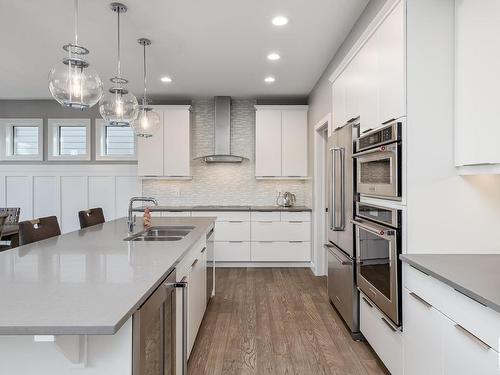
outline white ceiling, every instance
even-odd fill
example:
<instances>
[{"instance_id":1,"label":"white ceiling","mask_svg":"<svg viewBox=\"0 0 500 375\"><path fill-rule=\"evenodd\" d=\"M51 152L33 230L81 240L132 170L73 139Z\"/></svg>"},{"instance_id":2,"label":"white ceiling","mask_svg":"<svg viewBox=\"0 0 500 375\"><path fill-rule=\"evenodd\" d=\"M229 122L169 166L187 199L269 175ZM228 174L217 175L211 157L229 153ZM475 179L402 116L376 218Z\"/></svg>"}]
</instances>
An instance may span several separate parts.
<instances>
[{"instance_id":1,"label":"white ceiling","mask_svg":"<svg viewBox=\"0 0 500 375\"><path fill-rule=\"evenodd\" d=\"M122 58L123 76L130 81L129 89L140 95L142 88L142 50L135 40L140 37L150 38L154 43L149 47L149 90L154 96L175 97L197 97L217 95L228 95L240 97L301 96L307 95L363 10L369 0L123 0L130 10L122 16ZM48 98L47 75L52 66L64 56L62 45L72 40L72 0L0 0L0 36L2 51L0 62L0 99L23 99ZM109 8L109 2L104 0L80 0L80 43L91 50L88 60L96 69L105 83L105 88L109 87L109 77L114 75L116 55L116 16ZM283 27L272 26L271 19L278 13L287 16L291 22ZM271 50L281 54L281 61L270 62L265 57ZM161 75L170 75L174 81L168 85L159 81ZM263 80L268 74L276 77L275 84L265 84Z\"/></svg>"}]
</instances>

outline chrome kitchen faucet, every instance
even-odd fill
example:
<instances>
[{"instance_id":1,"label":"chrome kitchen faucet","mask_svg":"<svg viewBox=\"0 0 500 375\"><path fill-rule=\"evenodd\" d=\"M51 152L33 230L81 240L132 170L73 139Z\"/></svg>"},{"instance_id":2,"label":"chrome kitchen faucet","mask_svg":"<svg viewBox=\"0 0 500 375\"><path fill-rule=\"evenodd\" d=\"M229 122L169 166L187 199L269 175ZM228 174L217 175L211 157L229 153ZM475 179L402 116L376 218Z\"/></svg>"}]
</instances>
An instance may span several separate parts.
<instances>
[{"instance_id":1,"label":"chrome kitchen faucet","mask_svg":"<svg viewBox=\"0 0 500 375\"><path fill-rule=\"evenodd\" d=\"M154 204L156 206L158 206L158 202L155 198L149 197L133 197L129 199L128 218L127 223L129 232L132 232L135 224L136 215L132 214L133 207L133 203L136 202L150 202Z\"/></svg>"}]
</instances>

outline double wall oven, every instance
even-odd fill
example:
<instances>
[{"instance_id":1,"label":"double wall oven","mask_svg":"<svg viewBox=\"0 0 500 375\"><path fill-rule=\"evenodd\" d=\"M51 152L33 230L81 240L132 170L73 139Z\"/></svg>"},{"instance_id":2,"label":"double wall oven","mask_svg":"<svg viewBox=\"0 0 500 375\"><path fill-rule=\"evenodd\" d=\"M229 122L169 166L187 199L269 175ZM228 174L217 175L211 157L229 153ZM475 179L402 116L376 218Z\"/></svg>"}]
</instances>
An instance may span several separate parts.
<instances>
[{"instance_id":1,"label":"double wall oven","mask_svg":"<svg viewBox=\"0 0 500 375\"><path fill-rule=\"evenodd\" d=\"M397 326L401 326L401 262L399 258L402 243L401 228L401 210L357 201L355 219L352 221L355 227L357 275L357 287L374 302Z\"/></svg>"},{"instance_id":2,"label":"double wall oven","mask_svg":"<svg viewBox=\"0 0 500 375\"><path fill-rule=\"evenodd\" d=\"M393 121L360 136L356 141L356 152L353 156L356 162L356 175L357 192L362 196L368 196L396 200L400 200L402 193L402 145L401 141L402 137L402 126L401 122Z\"/></svg>"}]
</instances>

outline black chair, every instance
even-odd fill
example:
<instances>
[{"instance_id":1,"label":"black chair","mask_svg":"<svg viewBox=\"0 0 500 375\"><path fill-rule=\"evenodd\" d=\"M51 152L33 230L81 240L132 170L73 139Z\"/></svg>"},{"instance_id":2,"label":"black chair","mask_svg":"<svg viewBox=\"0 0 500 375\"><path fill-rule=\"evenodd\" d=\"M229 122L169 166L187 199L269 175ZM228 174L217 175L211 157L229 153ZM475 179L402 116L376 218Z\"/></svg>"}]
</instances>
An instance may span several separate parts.
<instances>
[{"instance_id":1,"label":"black chair","mask_svg":"<svg viewBox=\"0 0 500 375\"><path fill-rule=\"evenodd\" d=\"M24 221L19 223L19 244L24 245L28 244L49 238L60 235L61 234L59 224L56 216L46 217L32 220Z\"/></svg>"},{"instance_id":2,"label":"black chair","mask_svg":"<svg viewBox=\"0 0 500 375\"><path fill-rule=\"evenodd\" d=\"M102 208L93 208L88 210L80 211L78 212L79 220L81 228L82 229L95 225L104 223L106 221L105 220Z\"/></svg>"}]
</instances>

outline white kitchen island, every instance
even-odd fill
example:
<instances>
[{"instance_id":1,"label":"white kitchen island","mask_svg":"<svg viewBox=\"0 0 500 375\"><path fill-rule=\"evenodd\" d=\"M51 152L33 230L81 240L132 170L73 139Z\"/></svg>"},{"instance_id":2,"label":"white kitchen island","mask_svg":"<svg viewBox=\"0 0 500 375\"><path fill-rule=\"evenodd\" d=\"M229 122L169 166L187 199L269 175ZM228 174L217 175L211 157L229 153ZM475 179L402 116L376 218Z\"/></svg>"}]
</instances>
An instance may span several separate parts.
<instances>
[{"instance_id":1,"label":"white kitchen island","mask_svg":"<svg viewBox=\"0 0 500 375\"><path fill-rule=\"evenodd\" d=\"M74 373L76 367L81 374L117 375L134 374L133 367L138 348L134 315L151 297L163 293L160 289L168 276L180 266L185 271L187 262L197 269L192 283L188 282L188 309L198 309L197 314L187 313L188 319L192 316L202 317L206 306L205 291L197 290L206 287L205 279L201 276L206 268L206 236L213 229L215 218L153 218L152 226L181 226L194 228L184 237L176 241L124 241L129 235L125 219L119 219L14 249L0 254L0 374L49 374L54 375ZM174 319L178 341L182 326L181 293L177 293ZM188 328L195 335L188 343L188 350L192 347L201 319L194 323L188 322ZM178 346L175 355L170 359L179 369L181 353ZM134 232L144 231L143 225L137 225ZM193 296L204 301L192 301Z\"/></svg>"}]
</instances>

